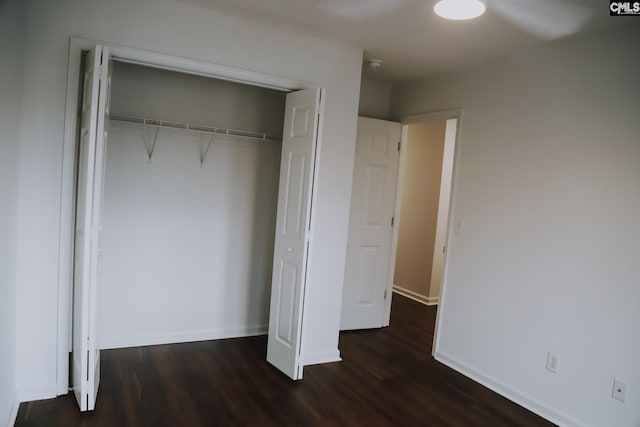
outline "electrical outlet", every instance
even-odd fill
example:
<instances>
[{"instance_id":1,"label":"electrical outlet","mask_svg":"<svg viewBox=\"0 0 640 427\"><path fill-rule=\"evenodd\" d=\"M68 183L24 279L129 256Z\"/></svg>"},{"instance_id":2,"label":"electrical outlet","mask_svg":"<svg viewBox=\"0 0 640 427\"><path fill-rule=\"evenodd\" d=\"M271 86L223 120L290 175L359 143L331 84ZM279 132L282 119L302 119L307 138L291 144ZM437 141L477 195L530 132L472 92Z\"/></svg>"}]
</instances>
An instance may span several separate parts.
<instances>
[{"instance_id":1,"label":"electrical outlet","mask_svg":"<svg viewBox=\"0 0 640 427\"><path fill-rule=\"evenodd\" d=\"M547 370L555 374L559 373L558 372L559 364L559 357L558 355L551 352L548 352L546 367Z\"/></svg>"},{"instance_id":2,"label":"electrical outlet","mask_svg":"<svg viewBox=\"0 0 640 427\"><path fill-rule=\"evenodd\" d=\"M626 390L627 384L619 380L614 378L612 394L612 398L624 403L626 398Z\"/></svg>"}]
</instances>

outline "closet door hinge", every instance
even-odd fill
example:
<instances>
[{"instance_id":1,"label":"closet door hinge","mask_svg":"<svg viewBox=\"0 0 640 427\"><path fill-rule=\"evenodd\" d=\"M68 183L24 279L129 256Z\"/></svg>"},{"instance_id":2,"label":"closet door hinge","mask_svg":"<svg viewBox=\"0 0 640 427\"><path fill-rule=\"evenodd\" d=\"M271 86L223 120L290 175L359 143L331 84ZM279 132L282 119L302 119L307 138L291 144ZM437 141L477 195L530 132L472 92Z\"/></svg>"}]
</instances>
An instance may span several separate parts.
<instances>
[{"instance_id":1,"label":"closet door hinge","mask_svg":"<svg viewBox=\"0 0 640 427\"><path fill-rule=\"evenodd\" d=\"M397 146L397 150L400 151L401 149L401 142L398 142Z\"/></svg>"},{"instance_id":2,"label":"closet door hinge","mask_svg":"<svg viewBox=\"0 0 640 427\"><path fill-rule=\"evenodd\" d=\"M387 297L387 292L389 291L385 290L384 293L384 297L385 301Z\"/></svg>"},{"instance_id":3,"label":"closet door hinge","mask_svg":"<svg viewBox=\"0 0 640 427\"><path fill-rule=\"evenodd\" d=\"M391 220L391 225L393 228L394 224L394 217L392 217Z\"/></svg>"}]
</instances>

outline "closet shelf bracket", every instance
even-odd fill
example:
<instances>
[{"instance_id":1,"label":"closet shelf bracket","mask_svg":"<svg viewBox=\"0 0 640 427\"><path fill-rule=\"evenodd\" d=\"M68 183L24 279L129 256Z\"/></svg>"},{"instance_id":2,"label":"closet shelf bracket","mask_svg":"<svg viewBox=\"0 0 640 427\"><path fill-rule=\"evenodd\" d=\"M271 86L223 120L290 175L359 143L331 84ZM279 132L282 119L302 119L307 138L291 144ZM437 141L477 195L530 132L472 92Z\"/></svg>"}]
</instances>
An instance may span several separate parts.
<instances>
[{"instance_id":1,"label":"closet shelf bracket","mask_svg":"<svg viewBox=\"0 0 640 427\"><path fill-rule=\"evenodd\" d=\"M200 160L200 167L203 167L204 163L205 160L212 142L213 140L214 134L211 134L208 142L205 148L201 151Z\"/></svg>"},{"instance_id":2,"label":"closet shelf bracket","mask_svg":"<svg viewBox=\"0 0 640 427\"><path fill-rule=\"evenodd\" d=\"M155 127L155 131L152 144L150 145L145 141L145 146L148 156L148 162L151 163L160 128L166 128L176 130L181 130L193 132L206 135L210 135L209 140L206 146L203 145L200 154L200 167L204 165L209 149L216 136L224 138L233 138L265 142L272 141L281 142L283 139L264 133L207 126L195 124L161 120L137 117L116 115L112 114L109 120L138 125Z\"/></svg>"},{"instance_id":3,"label":"closet shelf bracket","mask_svg":"<svg viewBox=\"0 0 640 427\"><path fill-rule=\"evenodd\" d=\"M155 132L153 142L150 147L150 148L147 149L148 158L148 162L151 163L153 154L157 140L160 127L161 126L157 126Z\"/></svg>"}]
</instances>

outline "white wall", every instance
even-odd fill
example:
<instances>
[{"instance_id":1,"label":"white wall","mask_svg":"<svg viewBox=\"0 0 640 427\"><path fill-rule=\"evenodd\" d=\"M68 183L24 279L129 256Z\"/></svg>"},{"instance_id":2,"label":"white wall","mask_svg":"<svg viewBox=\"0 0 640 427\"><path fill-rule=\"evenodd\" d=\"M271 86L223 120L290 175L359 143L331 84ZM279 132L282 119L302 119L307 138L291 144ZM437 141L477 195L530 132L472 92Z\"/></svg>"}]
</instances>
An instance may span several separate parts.
<instances>
[{"instance_id":1,"label":"white wall","mask_svg":"<svg viewBox=\"0 0 640 427\"><path fill-rule=\"evenodd\" d=\"M153 129L112 122L109 135L104 205L103 240L103 261L100 303L100 348L108 348L233 337L267 333L281 144L277 142L250 142L218 137L208 150L204 165L200 168L200 150L210 137L183 131L161 130L150 163L144 148L144 139L153 140Z\"/></svg>"},{"instance_id":2,"label":"white wall","mask_svg":"<svg viewBox=\"0 0 640 427\"><path fill-rule=\"evenodd\" d=\"M108 348L244 336L267 332L281 143L228 138L219 135L213 138L202 167L199 159L211 136L185 131L160 129L154 148L152 163L147 156L156 132L154 128L112 121L109 132L104 203L102 279L100 301L100 348ZM154 118L281 135L284 117L285 92L130 64L115 61L111 92L111 114Z\"/></svg>"},{"instance_id":3,"label":"white wall","mask_svg":"<svg viewBox=\"0 0 640 427\"><path fill-rule=\"evenodd\" d=\"M640 256L640 120L640 60L632 42L640 39L638 25L578 39L570 39L531 49L489 65L397 87L392 99L393 116L464 107L454 180L453 215L464 219L463 234L452 234L440 311L437 358L562 425L637 427L640 423L640 341L639 336ZM625 405L610 398L614 376L629 383ZM561 356L557 376L544 370L548 350Z\"/></svg>"},{"instance_id":4,"label":"white wall","mask_svg":"<svg viewBox=\"0 0 640 427\"><path fill-rule=\"evenodd\" d=\"M12 425L17 407L17 396L15 376L16 358L16 279L15 275L18 186L18 150L20 138L20 110L23 79L24 51L24 29L26 24L23 7L18 0L2 0L0 4L0 53L3 63L0 67L0 243L0 426Z\"/></svg>"},{"instance_id":5,"label":"white wall","mask_svg":"<svg viewBox=\"0 0 640 427\"><path fill-rule=\"evenodd\" d=\"M169 0L109 1L60 0L55 2L34 0L27 3L28 28L25 71L24 112L23 141L20 151L20 188L17 273L18 288L17 315L17 382L22 399L53 397L56 391L56 338L61 181L66 76L69 36L74 35L112 43L257 71L299 80L314 82L326 88L325 118L322 130L323 140L319 155L320 167L316 211L315 236L311 244L311 262L308 272L308 291L310 303L305 312L306 338L303 357L307 362L332 360L338 357L338 337L350 195L362 54L360 50L300 35Z\"/></svg>"},{"instance_id":6,"label":"white wall","mask_svg":"<svg viewBox=\"0 0 640 427\"><path fill-rule=\"evenodd\" d=\"M391 91L392 85L365 79L361 79L359 106L359 116L387 120L389 120L390 114Z\"/></svg>"},{"instance_id":7,"label":"white wall","mask_svg":"<svg viewBox=\"0 0 640 427\"><path fill-rule=\"evenodd\" d=\"M189 74L174 72L116 61L114 61L111 111L115 114L137 116L183 122L262 133L281 138L283 129L286 92Z\"/></svg>"}]
</instances>

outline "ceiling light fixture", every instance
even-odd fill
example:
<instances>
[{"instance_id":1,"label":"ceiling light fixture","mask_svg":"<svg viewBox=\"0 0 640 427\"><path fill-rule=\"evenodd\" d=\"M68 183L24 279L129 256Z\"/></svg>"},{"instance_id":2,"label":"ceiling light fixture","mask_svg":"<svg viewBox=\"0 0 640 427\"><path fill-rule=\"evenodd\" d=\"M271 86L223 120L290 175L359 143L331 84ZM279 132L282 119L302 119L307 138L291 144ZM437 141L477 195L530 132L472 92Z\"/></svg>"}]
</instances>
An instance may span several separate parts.
<instances>
[{"instance_id":1,"label":"ceiling light fixture","mask_svg":"<svg viewBox=\"0 0 640 427\"><path fill-rule=\"evenodd\" d=\"M370 68L374 69L378 69L382 66L383 62L382 60L378 59L373 59L366 61L366 65Z\"/></svg>"},{"instance_id":2,"label":"ceiling light fixture","mask_svg":"<svg viewBox=\"0 0 640 427\"><path fill-rule=\"evenodd\" d=\"M483 14L486 8L484 0L441 0L433 7L436 14L444 18L454 20L467 20L475 18Z\"/></svg>"}]
</instances>

